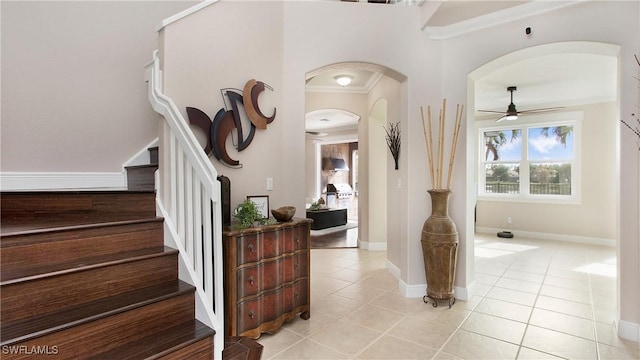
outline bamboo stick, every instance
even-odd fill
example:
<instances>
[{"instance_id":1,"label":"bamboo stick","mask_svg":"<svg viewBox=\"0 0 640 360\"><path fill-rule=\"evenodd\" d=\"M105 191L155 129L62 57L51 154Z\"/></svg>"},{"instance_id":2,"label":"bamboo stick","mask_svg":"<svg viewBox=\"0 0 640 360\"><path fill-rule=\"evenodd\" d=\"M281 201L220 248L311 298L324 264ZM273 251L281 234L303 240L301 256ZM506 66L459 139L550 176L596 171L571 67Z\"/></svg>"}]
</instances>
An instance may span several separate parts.
<instances>
[{"instance_id":1,"label":"bamboo stick","mask_svg":"<svg viewBox=\"0 0 640 360\"><path fill-rule=\"evenodd\" d=\"M463 113L464 105L459 105L458 103L456 110L456 115L454 127L454 133L452 141L452 146L450 155L449 170L447 182L447 189L450 190L453 170L453 166L457 150L457 143L461 121Z\"/></svg>"},{"instance_id":2,"label":"bamboo stick","mask_svg":"<svg viewBox=\"0 0 640 360\"><path fill-rule=\"evenodd\" d=\"M427 153L428 163L429 167L430 179L433 185L434 177L432 162L432 150L431 146L432 140L431 138L427 138L427 134L425 122L424 117L423 107L421 106L420 108L422 124L423 129L423 133L425 141L425 145ZM431 122L429 118L429 126L431 127ZM430 107L428 110L429 114L430 119ZM431 137L431 131L429 135Z\"/></svg>"},{"instance_id":3,"label":"bamboo stick","mask_svg":"<svg viewBox=\"0 0 640 360\"><path fill-rule=\"evenodd\" d=\"M443 98L443 106L441 111L440 122L440 132L439 130L440 138L440 144L438 164L439 173L438 184L438 189L442 189L443 170L444 148L445 125L446 111L446 98Z\"/></svg>"},{"instance_id":4,"label":"bamboo stick","mask_svg":"<svg viewBox=\"0 0 640 360\"><path fill-rule=\"evenodd\" d=\"M428 111L428 123L429 127L430 151L430 160L431 175L432 177L431 182L432 186L435 186L435 180L434 159L433 139L432 124L432 114L431 110L430 105L427 107Z\"/></svg>"}]
</instances>

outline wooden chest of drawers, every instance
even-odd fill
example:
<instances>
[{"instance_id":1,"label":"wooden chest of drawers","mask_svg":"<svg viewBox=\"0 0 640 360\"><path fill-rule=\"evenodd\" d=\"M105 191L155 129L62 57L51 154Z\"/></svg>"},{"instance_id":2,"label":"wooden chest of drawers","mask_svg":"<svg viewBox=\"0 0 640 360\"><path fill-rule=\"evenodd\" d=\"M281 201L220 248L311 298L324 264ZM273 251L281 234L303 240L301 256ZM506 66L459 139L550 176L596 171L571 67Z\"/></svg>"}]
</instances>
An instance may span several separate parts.
<instances>
[{"instance_id":1,"label":"wooden chest of drawers","mask_svg":"<svg viewBox=\"0 0 640 360\"><path fill-rule=\"evenodd\" d=\"M310 219L295 219L289 222L239 230L227 228L223 232L225 311L225 336L245 336L257 338L264 332L272 333L278 330L284 322L291 321L299 312L302 319L308 319L310 315Z\"/></svg>"}]
</instances>

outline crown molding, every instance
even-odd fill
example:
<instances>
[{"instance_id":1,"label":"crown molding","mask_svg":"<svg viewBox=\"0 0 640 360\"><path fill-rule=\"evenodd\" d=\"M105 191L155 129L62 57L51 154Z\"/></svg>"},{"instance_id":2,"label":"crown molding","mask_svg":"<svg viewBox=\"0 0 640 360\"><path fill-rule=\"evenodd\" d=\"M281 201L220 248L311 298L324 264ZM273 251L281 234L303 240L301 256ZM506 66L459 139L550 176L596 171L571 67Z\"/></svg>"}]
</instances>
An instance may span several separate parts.
<instances>
[{"instance_id":1,"label":"crown molding","mask_svg":"<svg viewBox=\"0 0 640 360\"><path fill-rule=\"evenodd\" d=\"M577 3L588 1L589 0L576 0L572 1L533 1L523 4L477 17L455 23L445 26L431 26L425 25L423 29L429 36L430 39L439 40L446 39L509 22L526 18L536 15L573 5Z\"/></svg>"}]
</instances>

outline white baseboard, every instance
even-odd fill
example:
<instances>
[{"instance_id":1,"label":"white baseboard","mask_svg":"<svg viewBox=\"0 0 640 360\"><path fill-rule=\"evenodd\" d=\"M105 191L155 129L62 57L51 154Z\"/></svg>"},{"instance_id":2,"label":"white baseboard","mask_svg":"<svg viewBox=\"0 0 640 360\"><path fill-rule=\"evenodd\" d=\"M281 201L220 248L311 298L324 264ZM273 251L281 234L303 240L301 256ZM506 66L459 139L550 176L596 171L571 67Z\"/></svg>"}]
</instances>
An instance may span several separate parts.
<instances>
[{"instance_id":1,"label":"white baseboard","mask_svg":"<svg viewBox=\"0 0 640 360\"><path fill-rule=\"evenodd\" d=\"M526 231L522 231L515 229L507 229L513 233L515 237L522 237L536 239L558 241L563 241L583 244L604 246L615 247L615 239L601 238L582 236L559 234ZM506 229L501 229L485 227L476 227L475 231L478 233L489 234L497 234L497 233L505 230Z\"/></svg>"},{"instance_id":2,"label":"white baseboard","mask_svg":"<svg viewBox=\"0 0 640 360\"><path fill-rule=\"evenodd\" d=\"M388 259L385 260L385 265L387 269L395 278L399 280L401 275L401 272L399 268L393 263Z\"/></svg>"},{"instance_id":3,"label":"white baseboard","mask_svg":"<svg viewBox=\"0 0 640 360\"><path fill-rule=\"evenodd\" d=\"M622 320L618 320L617 329L619 337L628 340L633 341L640 344L640 324L626 321Z\"/></svg>"},{"instance_id":4,"label":"white baseboard","mask_svg":"<svg viewBox=\"0 0 640 360\"><path fill-rule=\"evenodd\" d=\"M385 242L366 242L359 240L358 241L358 246L359 248L364 250L379 251L386 251L387 249L387 243Z\"/></svg>"},{"instance_id":5,"label":"white baseboard","mask_svg":"<svg viewBox=\"0 0 640 360\"><path fill-rule=\"evenodd\" d=\"M400 291L403 296L407 298L423 298L426 294L426 284L409 285L402 280L399 280Z\"/></svg>"},{"instance_id":6,"label":"white baseboard","mask_svg":"<svg viewBox=\"0 0 640 360\"><path fill-rule=\"evenodd\" d=\"M126 188L125 174L121 172L4 172L0 174L0 187L1 191L20 190L26 191L31 190L50 190L73 189L86 189L95 188L122 189Z\"/></svg>"}]
</instances>

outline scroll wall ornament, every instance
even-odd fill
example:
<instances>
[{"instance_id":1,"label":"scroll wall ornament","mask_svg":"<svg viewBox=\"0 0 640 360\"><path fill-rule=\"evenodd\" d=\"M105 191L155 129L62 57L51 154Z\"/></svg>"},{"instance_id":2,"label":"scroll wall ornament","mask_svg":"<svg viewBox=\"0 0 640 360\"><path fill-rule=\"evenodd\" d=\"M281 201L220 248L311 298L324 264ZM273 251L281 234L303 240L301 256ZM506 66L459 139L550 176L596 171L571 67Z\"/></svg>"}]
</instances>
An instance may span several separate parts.
<instances>
[{"instance_id":1,"label":"scroll wall ornament","mask_svg":"<svg viewBox=\"0 0 640 360\"><path fill-rule=\"evenodd\" d=\"M219 109L212 121L202 110L192 107L186 107L188 117L191 124L203 130L207 136L207 143L204 149L205 153L209 156L213 155L218 160L228 167L241 168L242 164L237 160L231 158L226 149L227 138L232 135L232 131L236 128L237 140L234 144L238 152L247 148L253 140L256 128L264 129L275 119L276 111L275 107L271 116L265 116L259 107L258 100L259 95L267 88L273 92L273 87L251 78L245 85L243 90L235 89L220 89L226 108ZM250 122L249 131L245 136L242 124L241 114L239 110L239 105L243 107Z\"/></svg>"},{"instance_id":2,"label":"scroll wall ornament","mask_svg":"<svg viewBox=\"0 0 640 360\"><path fill-rule=\"evenodd\" d=\"M383 127L385 131L386 135L385 136L387 144L395 162L395 170L398 170L398 164L400 152L401 142L401 137L399 125L399 122L393 123L389 122L388 129L387 127Z\"/></svg>"}]
</instances>

